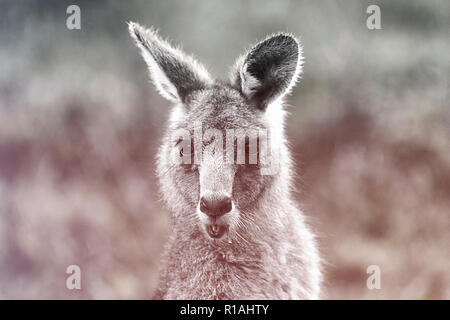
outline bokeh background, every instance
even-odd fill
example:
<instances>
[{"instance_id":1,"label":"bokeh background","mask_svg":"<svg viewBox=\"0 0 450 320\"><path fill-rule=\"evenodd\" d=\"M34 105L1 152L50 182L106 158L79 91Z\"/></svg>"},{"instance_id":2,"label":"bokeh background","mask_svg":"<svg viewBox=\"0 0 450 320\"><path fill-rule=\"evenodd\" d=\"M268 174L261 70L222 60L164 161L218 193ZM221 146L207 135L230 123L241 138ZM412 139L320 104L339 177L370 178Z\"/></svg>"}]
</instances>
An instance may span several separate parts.
<instances>
[{"instance_id":1,"label":"bokeh background","mask_svg":"<svg viewBox=\"0 0 450 320\"><path fill-rule=\"evenodd\" d=\"M236 57L252 43L275 31L286 30L299 35L304 46L305 61L303 78L289 100L287 131L295 158L297 197L319 237L322 253L326 262L324 299L450 299L450 33L450 1L263 1L259 0L245 1L25 1L1 0L0 5L0 299L150 298L157 283L159 256L169 231L168 215L159 198L154 172L154 157L170 107L150 85L145 65L127 33L126 21L132 20L159 28L163 34L205 63L213 75L223 78ZM66 287L66 267L72 264L80 265L82 274L82 289L69 291ZM366 7L375 3L381 7L381 30L368 30ZM66 9L72 3L81 7L81 30L68 30ZM381 267L381 290L368 290L366 267L373 264Z\"/></svg>"}]
</instances>

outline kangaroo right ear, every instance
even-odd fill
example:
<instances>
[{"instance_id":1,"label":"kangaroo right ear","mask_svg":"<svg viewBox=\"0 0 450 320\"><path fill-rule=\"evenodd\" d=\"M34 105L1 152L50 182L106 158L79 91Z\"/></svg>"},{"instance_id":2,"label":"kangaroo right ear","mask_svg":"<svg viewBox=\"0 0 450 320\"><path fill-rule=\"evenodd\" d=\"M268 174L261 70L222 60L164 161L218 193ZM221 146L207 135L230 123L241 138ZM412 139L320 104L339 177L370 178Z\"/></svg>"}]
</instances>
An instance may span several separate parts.
<instances>
[{"instance_id":1,"label":"kangaroo right ear","mask_svg":"<svg viewBox=\"0 0 450 320\"><path fill-rule=\"evenodd\" d=\"M238 59L231 73L231 84L236 87L251 101L260 109L264 110L270 102L288 93L295 84L300 73L301 73L302 55L300 44L294 36L285 33L281 33L269 37L255 45L249 52Z\"/></svg>"},{"instance_id":2,"label":"kangaroo right ear","mask_svg":"<svg viewBox=\"0 0 450 320\"><path fill-rule=\"evenodd\" d=\"M185 102L186 97L193 91L204 89L214 82L204 67L198 63L191 57L185 54L180 50L171 46L167 41L162 40L154 29L147 29L134 22L129 22L128 27L131 35L140 49L143 57L148 66L151 78L161 95L167 99L174 102Z\"/></svg>"}]
</instances>

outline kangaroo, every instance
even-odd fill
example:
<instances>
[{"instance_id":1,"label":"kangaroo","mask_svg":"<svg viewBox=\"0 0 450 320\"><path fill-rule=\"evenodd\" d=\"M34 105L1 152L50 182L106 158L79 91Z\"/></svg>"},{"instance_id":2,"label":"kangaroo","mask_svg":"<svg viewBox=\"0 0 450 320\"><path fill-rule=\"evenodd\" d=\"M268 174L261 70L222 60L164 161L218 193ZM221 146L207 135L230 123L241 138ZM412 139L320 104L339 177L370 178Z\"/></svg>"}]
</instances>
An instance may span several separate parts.
<instances>
[{"instance_id":1,"label":"kangaroo","mask_svg":"<svg viewBox=\"0 0 450 320\"><path fill-rule=\"evenodd\" d=\"M147 65L152 81L161 95L173 104L164 137L157 156L157 174L163 199L171 213L172 231L163 254L159 288L154 296L158 299L319 299L321 280L321 263L314 235L306 223L302 211L298 209L291 196L293 165L284 134L284 118L283 99L294 87L302 70L302 48L295 36L285 33L275 34L258 43L238 59L232 68L228 82L215 80L201 64L159 36L157 30L129 22L129 30Z\"/></svg>"}]
</instances>

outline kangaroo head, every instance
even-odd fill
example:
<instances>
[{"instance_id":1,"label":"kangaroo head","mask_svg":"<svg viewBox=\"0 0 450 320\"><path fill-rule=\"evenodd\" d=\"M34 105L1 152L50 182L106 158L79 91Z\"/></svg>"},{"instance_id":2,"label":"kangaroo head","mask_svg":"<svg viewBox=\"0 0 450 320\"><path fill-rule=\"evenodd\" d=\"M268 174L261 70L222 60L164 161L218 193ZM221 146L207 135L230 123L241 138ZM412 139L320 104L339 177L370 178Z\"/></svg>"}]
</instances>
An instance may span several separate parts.
<instances>
[{"instance_id":1,"label":"kangaroo head","mask_svg":"<svg viewBox=\"0 0 450 320\"><path fill-rule=\"evenodd\" d=\"M201 232L215 243L226 242L238 236L240 228L246 228L247 223L255 223L258 201L265 191L269 190L277 174L277 170L266 170L279 160L277 150L283 142L283 112L281 108L281 100L293 87L301 71L301 48L298 42L292 35L280 33L267 38L253 47L245 54L239 58L232 69L229 81L225 82L214 80L203 66L190 57L160 38L154 29L146 29L135 23L129 23L129 30L141 52L149 70L151 78L161 95L174 104L165 138L158 154L158 171L163 196L174 215L175 224Z\"/></svg>"}]
</instances>

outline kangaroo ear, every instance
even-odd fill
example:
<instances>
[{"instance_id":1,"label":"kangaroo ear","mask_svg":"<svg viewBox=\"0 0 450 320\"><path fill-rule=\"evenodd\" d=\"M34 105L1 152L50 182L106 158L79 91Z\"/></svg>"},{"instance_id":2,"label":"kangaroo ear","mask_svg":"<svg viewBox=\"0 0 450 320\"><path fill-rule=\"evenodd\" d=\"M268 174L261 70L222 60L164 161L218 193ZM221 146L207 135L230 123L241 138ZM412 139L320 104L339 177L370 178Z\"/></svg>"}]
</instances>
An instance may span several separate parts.
<instances>
[{"instance_id":1,"label":"kangaroo ear","mask_svg":"<svg viewBox=\"0 0 450 320\"><path fill-rule=\"evenodd\" d=\"M270 102L288 93L294 86L301 72L302 56L302 51L299 43L296 38L291 35L281 33L270 37L255 45L249 52L238 59L231 73L231 81L232 85L238 88L249 100L253 101L258 108L264 110Z\"/></svg>"},{"instance_id":2,"label":"kangaroo ear","mask_svg":"<svg viewBox=\"0 0 450 320\"><path fill-rule=\"evenodd\" d=\"M128 27L131 35L140 49L143 57L148 66L151 78L161 95L167 99L174 102L185 102L186 97L193 91L200 90L205 88L214 82L204 67L198 63L191 57L185 54L180 50L171 46L168 42L160 38L155 29L147 29L134 22L129 22Z\"/></svg>"}]
</instances>

